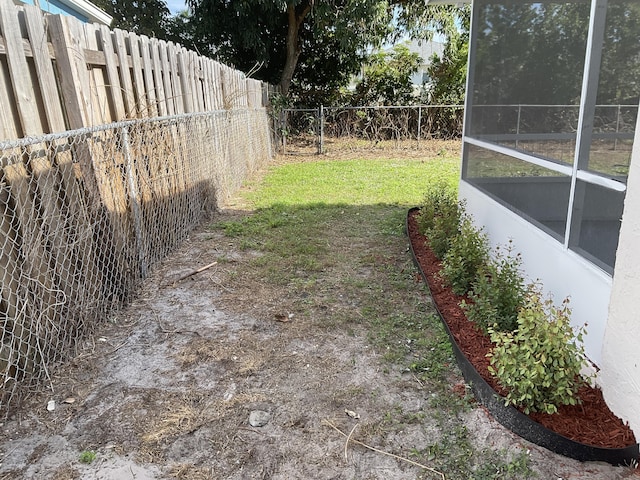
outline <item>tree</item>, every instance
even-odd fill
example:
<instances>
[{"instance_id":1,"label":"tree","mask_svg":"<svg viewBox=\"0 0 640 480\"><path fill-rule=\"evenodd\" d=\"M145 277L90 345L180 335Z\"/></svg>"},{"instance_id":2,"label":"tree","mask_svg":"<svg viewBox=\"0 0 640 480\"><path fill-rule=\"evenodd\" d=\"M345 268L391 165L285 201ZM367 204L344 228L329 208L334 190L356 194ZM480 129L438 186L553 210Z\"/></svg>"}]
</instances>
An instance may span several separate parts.
<instances>
[{"instance_id":1,"label":"tree","mask_svg":"<svg viewBox=\"0 0 640 480\"><path fill-rule=\"evenodd\" d=\"M409 51L406 45L396 45L391 51L372 54L363 69L363 78L356 88L354 100L357 105L404 105L412 103L414 94L411 76L419 67L422 61L419 55Z\"/></svg>"},{"instance_id":2,"label":"tree","mask_svg":"<svg viewBox=\"0 0 640 480\"><path fill-rule=\"evenodd\" d=\"M467 66L469 43L470 11L469 6L463 7L440 6L431 12L433 30L441 35L445 35L447 39L442 56L434 55L427 70L429 79L424 88L422 98L426 103L439 104L464 104L465 97Z\"/></svg>"},{"instance_id":3,"label":"tree","mask_svg":"<svg viewBox=\"0 0 640 480\"><path fill-rule=\"evenodd\" d=\"M246 72L258 67L256 77L279 84L283 93L288 95L297 66L302 58L307 66L315 59L325 64L315 63L316 73L325 67L332 68L336 61L347 69L353 69L356 64L353 60L360 57L369 44L377 45L390 34L392 14L387 2L379 1L365 2L354 0L331 0L320 2L312 0L259 0L236 2L225 0L189 0L199 35L209 47L209 54Z\"/></svg>"},{"instance_id":4,"label":"tree","mask_svg":"<svg viewBox=\"0 0 640 480\"><path fill-rule=\"evenodd\" d=\"M111 28L118 28L139 34L164 39L167 37L168 30L171 14L165 1L161 0L95 0L94 3L113 17Z\"/></svg>"}]
</instances>

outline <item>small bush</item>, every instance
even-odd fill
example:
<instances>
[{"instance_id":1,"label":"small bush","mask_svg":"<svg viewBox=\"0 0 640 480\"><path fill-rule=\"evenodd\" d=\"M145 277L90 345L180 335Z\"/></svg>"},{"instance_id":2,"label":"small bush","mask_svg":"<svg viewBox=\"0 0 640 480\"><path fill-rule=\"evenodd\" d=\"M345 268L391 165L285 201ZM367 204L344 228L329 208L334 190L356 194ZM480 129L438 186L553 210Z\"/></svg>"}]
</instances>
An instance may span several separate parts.
<instances>
[{"instance_id":1,"label":"small bush","mask_svg":"<svg viewBox=\"0 0 640 480\"><path fill-rule=\"evenodd\" d=\"M567 300L559 307L554 306L551 300L541 301L539 292L533 292L517 316L518 328L513 332L502 332L492 328L488 329L495 348L487 355L490 359L489 371L508 392L505 403L521 407L525 413L534 412L556 413L558 405L576 405L579 401L577 391L585 382L580 371L587 365L582 344L584 328L579 329L576 336L569 322L570 312Z\"/></svg>"},{"instance_id":2,"label":"small bush","mask_svg":"<svg viewBox=\"0 0 640 480\"><path fill-rule=\"evenodd\" d=\"M464 212L464 202L458 202L456 191L446 183L442 182L434 185L426 194L417 219L419 232L427 237L430 247L438 259L443 259L450 246L451 239L458 235L461 218Z\"/></svg>"},{"instance_id":3,"label":"small bush","mask_svg":"<svg viewBox=\"0 0 640 480\"><path fill-rule=\"evenodd\" d=\"M497 247L494 255L481 270L476 280L472 285L470 296L472 304L462 304L468 319L474 322L486 332L490 326L499 331L514 331L517 327L517 319L519 310L524 306L527 291L521 269L521 258L519 254L513 255L511 243L505 248Z\"/></svg>"},{"instance_id":4,"label":"small bush","mask_svg":"<svg viewBox=\"0 0 640 480\"><path fill-rule=\"evenodd\" d=\"M477 279L479 271L485 266L488 260L488 243L487 236L481 230L476 228L468 216L463 216L460 225L460 233L451 239L451 244L443 260L441 273L445 281L450 285L453 292L459 295L465 295Z\"/></svg>"}]
</instances>

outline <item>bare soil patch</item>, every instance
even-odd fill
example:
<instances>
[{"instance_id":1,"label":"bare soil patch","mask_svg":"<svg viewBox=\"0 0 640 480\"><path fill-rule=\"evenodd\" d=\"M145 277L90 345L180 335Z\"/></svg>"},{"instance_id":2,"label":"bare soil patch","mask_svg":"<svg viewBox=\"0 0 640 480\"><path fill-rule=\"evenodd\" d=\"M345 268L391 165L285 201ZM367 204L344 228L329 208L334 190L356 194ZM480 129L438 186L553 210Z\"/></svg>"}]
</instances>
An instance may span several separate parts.
<instances>
[{"instance_id":1,"label":"bare soil patch","mask_svg":"<svg viewBox=\"0 0 640 480\"><path fill-rule=\"evenodd\" d=\"M262 252L242 249L234 240L203 224L174 254L155 269L133 303L105 320L78 348L77 357L52 371L52 389L31 396L20 411L2 425L0 440L0 479L386 479L444 478L426 466L441 471L447 479L489 478L620 479L632 476L634 470L568 460L518 438L500 426L483 409L469 402L459 371L447 362L444 385L419 379L407 366L416 359L409 344L405 361L392 364L384 358L385 348L370 341L371 322L364 305L372 298L392 298L400 310L420 316L432 315L429 298L417 278L407 251L408 241L399 231L382 243L371 232L377 225L366 225L366 233L358 233L351 218L345 223L326 225L327 256L343 261L328 262L310 283L295 287L290 283L267 282L255 273ZM517 478L501 472L515 458L526 459L529 474ZM228 209L213 220L236 220L252 212ZM269 421L259 428L249 423L250 413L265 411ZM94 451L97 457L90 465L78 461L82 451ZM178 282L180 277L215 260L215 266ZM401 289L392 290L387 280L391 274L401 279ZM55 411L46 411L49 400L56 401ZM298 281L304 284L305 272L298 272ZM346 289L345 278L358 288Z\"/></svg>"}]
</instances>

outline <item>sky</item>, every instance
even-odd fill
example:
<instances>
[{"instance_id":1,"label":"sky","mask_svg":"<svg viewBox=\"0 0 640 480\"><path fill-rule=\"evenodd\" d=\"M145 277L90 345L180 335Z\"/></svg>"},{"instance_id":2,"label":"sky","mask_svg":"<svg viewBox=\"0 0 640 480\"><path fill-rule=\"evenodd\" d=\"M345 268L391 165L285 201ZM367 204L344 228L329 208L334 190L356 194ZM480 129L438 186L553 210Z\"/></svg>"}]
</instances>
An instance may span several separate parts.
<instances>
[{"instance_id":1,"label":"sky","mask_svg":"<svg viewBox=\"0 0 640 480\"><path fill-rule=\"evenodd\" d=\"M187 8L184 0L166 0L167 5L172 14L175 14L183 10L186 10Z\"/></svg>"}]
</instances>

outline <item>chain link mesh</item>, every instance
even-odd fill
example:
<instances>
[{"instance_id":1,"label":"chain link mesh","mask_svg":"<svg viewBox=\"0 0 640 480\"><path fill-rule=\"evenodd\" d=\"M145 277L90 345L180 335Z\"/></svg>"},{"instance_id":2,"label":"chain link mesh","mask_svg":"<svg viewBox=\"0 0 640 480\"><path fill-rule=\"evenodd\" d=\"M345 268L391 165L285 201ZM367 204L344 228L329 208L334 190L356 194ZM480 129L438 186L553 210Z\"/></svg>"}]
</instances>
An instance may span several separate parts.
<instances>
[{"instance_id":1,"label":"chain link mesh","mask_svg":"<svg viewBox=\"0 0 640 480\"><path fill-rule=\"evenodd\" d=\"M132 121L12 142L0 142L0 259L2 332L0 338L0 412L5 416L25 393L46 383L52 362L63 360L74 353L74 345L112 311L129 301L136 287L155 264L172 251L204 217L226 201L248 175L271 158L271 142L267 115L263 109L253 110L234 110Z\"/></svg>"}]
</instances>

